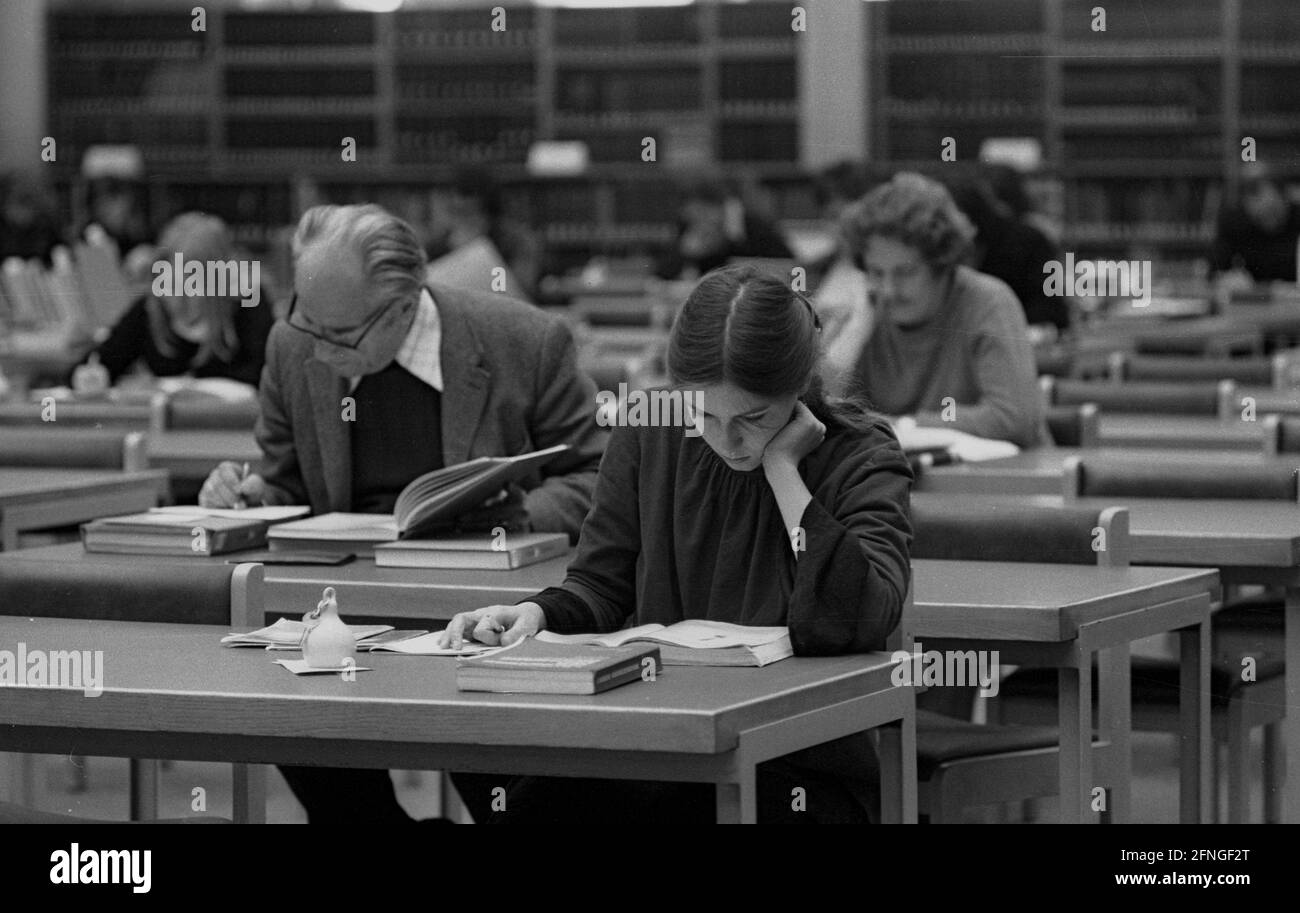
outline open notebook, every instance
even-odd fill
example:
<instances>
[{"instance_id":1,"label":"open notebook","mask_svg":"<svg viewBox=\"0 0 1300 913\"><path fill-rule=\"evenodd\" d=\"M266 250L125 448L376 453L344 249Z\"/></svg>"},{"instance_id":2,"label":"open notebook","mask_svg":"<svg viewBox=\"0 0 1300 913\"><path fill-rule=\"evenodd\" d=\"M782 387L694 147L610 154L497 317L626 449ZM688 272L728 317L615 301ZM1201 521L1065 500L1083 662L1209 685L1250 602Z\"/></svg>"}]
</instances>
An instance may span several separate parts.
<instances>
[{"instance_id":1,"label":"open notebook","mask_svg":"<svg viewBox=\"0 0 1300 913\"><path fill-rule=\"evenodd\" d=\"M643 625L609 634L584 634L562 635L544 631L535 635L538 640L551 643L619 647L633 643L651 643L659 645L662 662L667 665L764 666L794 655L787 627L746 626L708 620L687 620L668 626L653 624Z\"/></svg>"}]
</instances>

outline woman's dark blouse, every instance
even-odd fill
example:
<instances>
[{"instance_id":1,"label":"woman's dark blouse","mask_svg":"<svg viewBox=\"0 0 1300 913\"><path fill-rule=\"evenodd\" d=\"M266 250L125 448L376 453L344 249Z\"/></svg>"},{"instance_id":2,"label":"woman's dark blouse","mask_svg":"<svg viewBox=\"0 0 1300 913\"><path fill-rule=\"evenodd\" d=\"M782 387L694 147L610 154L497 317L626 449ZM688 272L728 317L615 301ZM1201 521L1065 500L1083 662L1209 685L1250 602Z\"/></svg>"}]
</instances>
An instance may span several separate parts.
<instances>
[{"instance_id":1,"label":"woman's dark blouse","mask_svg":"<svg viewBox=\"0 0 1300 913\"><path fill-rule=\"evenodd\" d=\"M255 386L259 383L265 356L266 340L274 320L271 311L269 294L263 289L263 298L256 307L235 309L234 323L238 346L229 362L214 356L202 365L191 367L190 363L198 351L198 344L176 336L172 341L178 354L172 357L158 350L150 330L145 296L135 301L112 329L109 337L94 350L114 382L141 359L155 377L164 377L191 374L196 377L225 377Z\"/></svg>"},{"instance_id":2,"label":"woman's dark blouse","mask_svg":"<svg viewBox=\"0 0 1300 913\"><path fill-rule=\"evenodd\" d=\"M813 497L801 519L806 548L796 558L776 500L761 468L748 472L735 472L699 437L685 437L681 428L617 428L612 435L601 465L593 503L564 583L532 598L545 611L547 628L559 632L614 631L628 622L671 624L684 619L706 619L758 626L788 625L796 655L820 655L884 649L886 637L897 627L909 582L911 469L887 424L877 420L867 432L836 428L800 465L800 474Z\"/></svg>"}]
</instances>

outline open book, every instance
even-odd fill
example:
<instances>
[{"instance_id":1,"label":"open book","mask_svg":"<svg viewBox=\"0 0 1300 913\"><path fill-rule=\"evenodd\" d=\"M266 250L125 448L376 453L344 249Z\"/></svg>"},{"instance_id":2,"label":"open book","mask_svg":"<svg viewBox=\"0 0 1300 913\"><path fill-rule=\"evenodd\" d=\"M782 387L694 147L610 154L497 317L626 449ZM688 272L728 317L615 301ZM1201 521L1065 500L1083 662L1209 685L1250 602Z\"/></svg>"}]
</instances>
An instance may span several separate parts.
<instances>
[{"instance_id":1,"label":"open book","mask_svg":"<svg viewBox=\"0 0 1300 913\"><path fill-rule=\"evenodd\" d=\"M662 662L667 665L764 666L794 655L787 627L746 626L708 620L686 620L672 625L648 624L608 634L587 634L561 635L543 630L535 636L538 640L551 643L619 647L632 643L651 643L659 645Z\"/></svg>"},{"instance_id":2,"label":"open book","mask_svg":"<svg viewBox=\"0 0 1300 913\"><path fill-rule=\"evenodd\" d=\"M422 475L407 485L398 496L393 516L336 512L274 526L268 537L269 546L274 550L326 548L372 555L374 546L379 543L419 537L477 507L510 483L520 480L570 448L563 444L542 450L510 457L483 457Z\"/></svg>"}]
</instances>

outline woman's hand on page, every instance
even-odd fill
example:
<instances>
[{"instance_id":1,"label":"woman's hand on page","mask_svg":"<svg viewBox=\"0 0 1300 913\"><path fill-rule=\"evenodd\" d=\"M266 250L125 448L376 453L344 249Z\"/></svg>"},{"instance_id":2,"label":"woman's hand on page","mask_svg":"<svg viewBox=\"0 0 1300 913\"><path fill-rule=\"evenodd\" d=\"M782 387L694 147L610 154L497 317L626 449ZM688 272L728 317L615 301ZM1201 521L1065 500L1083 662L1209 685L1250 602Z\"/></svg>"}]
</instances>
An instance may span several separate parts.
<instances>
[{"instance_id":1,"label":"woman's hand on page","mask_svg":"<svg viewBox=\"0 0 1300 913\"><path fill-rule=\"evenodd\" d=\"M456 614L442 633L438 644L443 648L459 649L467 639L493 646L510 646L525 637L533 635L545 628L545 614L539 605L530 601L516 605L495 605L472 611Z\"/></svg>"}]
</instances>

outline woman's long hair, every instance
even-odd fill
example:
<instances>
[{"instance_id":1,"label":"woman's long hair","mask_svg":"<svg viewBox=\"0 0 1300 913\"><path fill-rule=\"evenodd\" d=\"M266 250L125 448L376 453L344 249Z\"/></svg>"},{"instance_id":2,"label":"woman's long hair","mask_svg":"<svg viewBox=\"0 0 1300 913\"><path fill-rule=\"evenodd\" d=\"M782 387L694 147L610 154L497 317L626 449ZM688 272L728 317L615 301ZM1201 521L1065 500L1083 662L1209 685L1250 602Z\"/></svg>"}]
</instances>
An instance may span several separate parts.
<instances>
[{"instance_id":1,"label":"woman's long hair","mask_svg":"<svg viewBox=\"0 0 1300 913\"><path fill-rule=\"evenodd\" d=\"M677 315L670 337L667 360L668 374L674 386L703 386L726 381L752 394L771 397L796 394L819 420L829 426L865 430L875 418L865 401L853 398L831 398L825 393L818 368L821 355L820 324L812 303L775 275L757 266L743 264L714 270L699 281Z\"/></svg>"},{"instance_id":2,"label":"woman's long hair","mask_svg":"<svg viewBox=\"0 0 1300 913\"><path fill-rule=\"evenodd\" d=\"M224 222L216 216L192 212L182 214L171 221L160 234L158 259L169 259L179 251L186 261L230 260L237 256L232 236ZM215 359L228 363L232 361L240 345L234 320L241 303L234 297L208 297L202 301L203 336L190 363L190 368L197 368ZM151 337L158 351L168 357L175 358L180 354L182 341L173 329L171 319L163 302L151 296L145 301Z\"/></svg>"}]
</instances>

